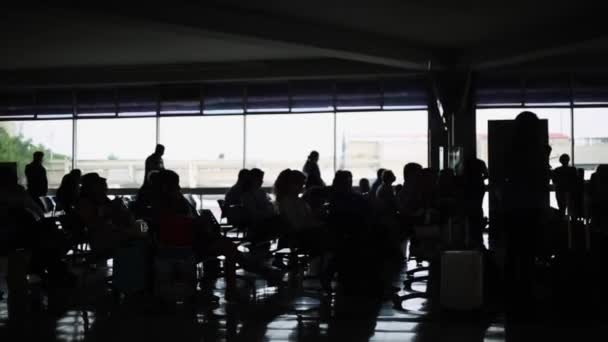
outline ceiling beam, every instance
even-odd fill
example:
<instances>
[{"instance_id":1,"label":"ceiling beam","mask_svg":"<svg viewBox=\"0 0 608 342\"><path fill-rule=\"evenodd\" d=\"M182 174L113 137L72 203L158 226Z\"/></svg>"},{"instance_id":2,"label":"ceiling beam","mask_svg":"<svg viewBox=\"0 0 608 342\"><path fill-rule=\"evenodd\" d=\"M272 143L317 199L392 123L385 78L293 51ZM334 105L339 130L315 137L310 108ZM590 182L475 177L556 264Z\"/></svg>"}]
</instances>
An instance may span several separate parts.
<instances>
[{"instance_id":1,"label":"ceiling beam","mask_svg":"<svg viewBox=\"0 0 608 342\"><path fill-rule=\"evenodd\" d=\"M93 8L89 5L76 5L66 9L80 11L84 15L97 14L126 17L145 25L168 25L177 30L183 29L198 30L206 35L214 34L219 37L270 44L281 44L287 48L291 46L308 47L320 53L322 57L336 58L403 69L423 71L440 67L431 49L412 45L398 38L367 32L344 29L316 23L306 22L293 18L280 17L258 12L246 11L234 8L211 6L202 2L198 4L180 4L159 8L152 6L144 6L133 9L123 5L117 6L99 6Z\"/></svg>"},{"instance_id":2,"label":"ceiling beam","mask_svg":"<svg viewBox=\"0 0 608 342\"><path fill-rule=\"evenodd\" d=\"M25 88L136 85L179 83L259 81L317 79L376 78L394 76L408 76L414 74L401 69L334 59L305 59L301 60L266 61L223 63L206 63L182 65L122 66L106 67L85 67L18 70L0 70L0 88Z\"/></svg>"},{"instance_id":3,"label":"ceiling beam","mask_svg":"<svg viewBox=\"0 0 608 342\"><path fill-rule=\"evenodd\" d=\"M608 50L608 28L602 18L604 11L594 11L592 7L585 12L569 18L565 18L560 22L556 22L551 25L543 25L538 30L522 33L515 37L499 40L492 44L473 49L460 59L460 65L466 65L475 70L499 69L500 68L516 66L541 60L565 55L573 53L600 51Z\"/></svg>"}]
</instances>

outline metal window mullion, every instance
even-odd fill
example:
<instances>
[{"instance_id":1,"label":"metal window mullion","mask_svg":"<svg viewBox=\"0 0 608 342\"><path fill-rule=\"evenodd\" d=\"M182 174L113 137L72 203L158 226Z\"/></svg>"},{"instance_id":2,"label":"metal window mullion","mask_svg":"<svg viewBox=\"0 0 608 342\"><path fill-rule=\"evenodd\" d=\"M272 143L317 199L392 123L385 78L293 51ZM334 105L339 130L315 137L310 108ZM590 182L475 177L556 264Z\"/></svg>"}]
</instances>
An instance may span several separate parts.
<instances>
[{"instance_id":1,"label":"metal window mullion","mask_svg":"<svg viewBox=\"0 0 608 342\"><path fill-rule=\"evenodd\" d=\"M574 127L574 104L573 83L572 76L570 73L569 82L569 90L570 104L571 134L571 157L572 165L575 166L575 148Z\"/></svg>"},{"instance_id":2,"label":"metal window mullion","mask_svg":"<svg viewBox=\"0 0 608 342\"><path fill-rule=\"evenodd\" d=\"M160 120L161 100L161 92L160 85L157 89L156 110L156 144L160 144Z\"/></svg>"},{"instance_id":3,"label":"metal window mullion","mask_svg":"<svg viewBox=\"0 0 608 342\"><path fill-rule=\"evenodd\" d=\"M334 136L333 147L334 151L333 162L333 166L334 174L336 173L338 168L337 165L337 113L337 109L336 102L337 104L336 93L336 84L335 80L332 84L332 105L333 109L334 127Z\"/></svg>"},{"instance_id":4,"label":"metal window mullion","mask_svg":"<svg viewBox=\"0 0 608 342\"><path fill-rule=\"evenodd\" d=\"M33 91L32 94L32 98L34 105L34 119L37 119L38 117L39 109L37 92L35 91Z\"/></svg>"},{"instance_id":5,"label":"metal window mullion","mask_svg":"<svg viewBox=\"0 0 608 342\"><path fill-rule=\"evenodd\" d=\"M288 99L288 112L291 113L292 113L293 109L293 99L291 82L288 81L287 83Z\"/></svg>"},{"instance_id":6,"label":"metal window mullion","mask_svg":"<svg viewBox=\"0 0 608 342\"><path fill-rule=\"evenodd\" d=\"M335 110L333 112L333 140L333 167L334 175L337 171L337 114Z\"/></svg>"},{"instance_id":7,"label":"metal window mullion","mask_svg":"<svg viewBox=\"0 0 608 342\"><path fill-rule=\"evenodd\" d=\"M380 81L380 109L383 110L384 110L385 104L385 81L386 80L382 79Z\"/></svg>"},{"instance_id":8,"label":"metal window mullion","mask_svg":"<svg viewBox=\"0 0 608 342\"><path fill-rule=\"evenodd\" d=\"M77 100L75 90L72 90L72 110L73 114L72 123L73 123L72 128L72 169L76 169L78 165L77 160L77 136L78 138L77 129L78 123L77 116L78 118L77 107Z\"/></svg>"},{"instance_id":9,"label":"metal window mullion","mask_svg":"<svg viewBox=\"0 0 608 342\"><path fill-rule=\"evenodd\" d=\"M199 102L199 112L201 116L204 114L204 100L205 96L204 92L204 88L203 84L200 84L199 87L199 97L200 95ZM202 199L202 194L201 196L201 201Z\"/></svg>"},{"instance_id":10,"label":"metal window mullion","mask_svg":"<svg viewBox=\"0 0 608 342\"><path fill-rule=\"evenodd\" d=\"M243 98L242 102L243 118L243 169L246 168L247 160L247 86L244 86L243 89L243 95L242 93Z\"/></svg>"}]
</instances>

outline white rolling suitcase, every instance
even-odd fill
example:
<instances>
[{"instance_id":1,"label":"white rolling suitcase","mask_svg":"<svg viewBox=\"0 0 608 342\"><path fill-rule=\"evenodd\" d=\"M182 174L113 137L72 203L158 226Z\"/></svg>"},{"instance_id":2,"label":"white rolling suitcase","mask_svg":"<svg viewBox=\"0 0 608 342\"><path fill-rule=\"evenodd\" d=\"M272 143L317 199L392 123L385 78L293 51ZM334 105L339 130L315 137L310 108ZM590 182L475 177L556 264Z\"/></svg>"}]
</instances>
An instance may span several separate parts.
<instances>
[{"instance_id":1,"label":"white rolling suitcase","mask_svg":"<svg viewBox=\"0 0 608 342\"><path fill-rule=\"evenodd\" d=\"M440 304L443 309L464 311L469 310L476 310L482 308L483 304L484 291L483 280L483 256L481 252L476 250L453 250L442 252L440 263L441 268L440 289Z\"/></svg>"}]
</instances>

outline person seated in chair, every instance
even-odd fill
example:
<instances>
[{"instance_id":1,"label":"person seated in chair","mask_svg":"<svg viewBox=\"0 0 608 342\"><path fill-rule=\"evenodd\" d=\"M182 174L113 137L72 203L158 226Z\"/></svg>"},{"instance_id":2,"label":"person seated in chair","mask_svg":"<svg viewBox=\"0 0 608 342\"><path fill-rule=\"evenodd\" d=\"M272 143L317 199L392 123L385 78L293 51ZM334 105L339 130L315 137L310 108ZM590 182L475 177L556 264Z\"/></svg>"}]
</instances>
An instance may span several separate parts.
<instances>
[{"instance_id":1,"label":"person seated in chair","mask_svg":"<svg viewBox=\"0 0 608 342\"><path fill-rule=\"evenodd\" d=\"M366 228L370 217L371 210L369 203L364 197L353 190L352 183L352 173L349 171L341 170L336 172L332 185L329 203L329 223L335 233L341 236L357 234L361 233L361 228Z\"/></svg>"},{"instance_id":2,"label":"person seated in chair","mask_svg":"<svg viewBox=\"0 0 608 342\"><path fill-rule=\"evenodd\" d=\"M82 174L80 169L75 169L63 177L60 185L56 192L57 201L59 209L63 210L66 214L71 214L77 201L80 195L80 186Z\"/></svg>"},{"instance_id":3,"label":"person seated in chair","mask_svg":"<svg viewBox=\"0 0 608 342\"><path fill-rule=\"evenodd\" d=\"M2 209L2 219L6 220L0 229L11 229L7 231L0 231L0 255L17 248L25 248L32 251L31 272L46 277L50 280L58 280L62 283L73 280L73 275L68 272L61 259L67 252L69 245L64 234L55 227L53 220L44 218L44 214L42 210L26 191L23 187L18 184L16 170L9 167L0 167L0 209Z\"/></svg>"},{"instance_id":4,"label":"person seated in chair","mask_svg":"<svg viewBox=\"0 0 608 342\"><path fill-rule=\"evenodd\" d=\"M249 176L243 184L241 198L241 205L245 215L252 224L254 226L259 226L264 224L268 220L276 216L276 211L269 197L262 187L264 177L264 173L261 169L254 168L249 172Z\"/></svg>"},{"instance_id":5,"label":"person seated in chair","mask_svg":"<svg viewBox=\"0 0 608 342\"><path fill-rule=\"evenodd\" d=\"M191 248L199 260L211 256L225 255L224 267L226 282L226 300L238 299L236 291L236 263L247 270L259 274L268 280L274 282L279 282L281 277L279 272L249 260L237 250L236 245L231 241L212 229L209 224L202 218L193 217L184 213L181 208L183 196L179 184L179 177L174 171L164 170L159 174L159 190L157 202L160 209L160 220L159 243L161 247Z\"/></svg>"},{"instance_id":6,"label":"person seated in chair","mask_svg":"<svg viewBox=\"0 0 608 342\"><path fill-rule=\"evenodd\" d=\"M416 163L409 163L404 166L403 172L404 182L402 190L398 193L397 198L399 213L403 224L406 231L409 230L414 223L419 222L423 214L423 210L421 202L419 187L417 183L419 176L422 171L422 166Z\"/></svg>"},{"instance_id":7,"label":"person seated in chair","mask_svg":"<svg viewBox=\"0 0 608 342\"><path fill-rule=\"evenodd\" d=\"M111 201L107 195L107 184L106 179L101 177L96 173L87 173L82 178L81 194L76 207L76 213L82 225L88 229L89 238L92 251L101 255L113 255L116 249L121 247L134 240L142 240L147 237L140 229L131 213L124 205L122 201L118 199Z\"/></svg>"},{"instance_id":8,"label":"person seated in chair","mask_svg":"<svg viewBox=\"0 0 608 342\"><path fill-rule=\"evenodd\" d=\"M241 205L243 190L243 188L249 181L251 174L250 170L246 169L241 169L238 174L237 182L229 189L225 195L225 204L226 208L227 208L233 205Z\"/></svg>"},{"instance_id":9,"label":"person seated in chair","mask_svg":"<svg viewBox=\"0 0 608 342\"><path fill-rule=\"evenodd\" d=\"M383 182L378 189L375 198L374 204L376 220L379 225L391 238L391 240L398 241L399 239L399 225L397 203L393 188L393 184L396 178L393 172L387 169L383 174Z\"/></svg>"},{"instance_id":10,"label":"person seated in chair","mask_svg":"<svg viewBox=\"0 0 608 342\"><path fill-rule=\"evenodd\" d=\"M16 169L8 167L0 167L0 206L8 208L16 209L18 208L23 209L31 213L36 219L40 219L44 217L44 212L35 199L31 197L28 193L22 186L18 184L18 178L16 173Z\"/></svg>"}]
</instances>

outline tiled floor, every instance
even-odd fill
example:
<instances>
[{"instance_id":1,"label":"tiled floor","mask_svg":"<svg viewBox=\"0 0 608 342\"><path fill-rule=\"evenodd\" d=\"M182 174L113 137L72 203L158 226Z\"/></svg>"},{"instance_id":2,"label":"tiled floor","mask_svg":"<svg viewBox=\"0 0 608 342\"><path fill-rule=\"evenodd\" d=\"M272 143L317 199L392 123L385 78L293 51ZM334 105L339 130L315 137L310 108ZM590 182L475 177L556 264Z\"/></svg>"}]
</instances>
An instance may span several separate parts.
<instances>
[{"instance_id":1,"label":"tiled floor","mask_svg":"<svg viewBox=\"0 0 608 342\"><path fill-rule=\"evenodd\" d=\"M280 290L275 287L268 287L263 280L256 280L256 290L250 293L249 301L237 304L229 303L222 299L216 304L200 302L195 306L181 305L166 308L150 298L128 298L120 302L114 302L112 295L93 279L85 295L74 290L42 296L42 308L32 310L26 318L17 322L9 321L9 312L6 298L0 302L0 341L34 340L39 341L419 341L473 341L566 340L574 336L579 326L569 325L519 325L506 329L501 315L483 315L475 317L431 316L426 312L426 303L423 299L407 301L401 310L395 309L390 298L379 300L359 295L327 297L320 295L316 281L292 281L292 285ZM222 281L217 282L215 293L221 296L223 289ZM587 324L585 329L596 328L601 329L600 325ZM415 290L424 290L424 284L416 284Z\"/></svg>"}]
</instances>

